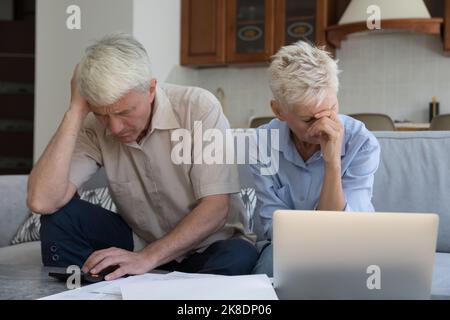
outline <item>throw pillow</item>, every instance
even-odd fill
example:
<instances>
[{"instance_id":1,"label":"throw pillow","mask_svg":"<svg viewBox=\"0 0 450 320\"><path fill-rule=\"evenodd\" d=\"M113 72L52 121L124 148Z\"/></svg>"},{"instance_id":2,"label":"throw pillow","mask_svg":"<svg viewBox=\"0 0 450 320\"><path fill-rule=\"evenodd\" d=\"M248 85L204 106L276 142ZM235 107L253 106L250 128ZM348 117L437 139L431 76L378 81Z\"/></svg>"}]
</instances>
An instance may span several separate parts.
<instances>
[{"instance_id":1,"label":"throw pillow","mask_svg":"<svg viewBox=\"0 0 450 320\"><path fill-rule=\"evenodd\" d=\"M98 205L108 210L115 212L117 212L117 208L113 202L109 192L109 190L106 186L102 188L98 188L90 190L83 191L80 196L80 199L85 200L93 204Z\"/></svg>"},{"instance_id":2,"label":"throw pillow","mask_svg":"<svg viewBox=\"0 0 450 320\"><path fill-rule=\"evenodd\" d=\"M39 240L40 220L40 215L32 212L30 216L21 226L13 238L11 242L12 245L20 244L21 243L35 241Z\"/></svg>"},{"instance_id":3,"label":"throw pillow","mask_svg":"<svg viewBox=\"0 0 450 320\"><path fill-rule=\"evenodd\" d=\"M256 199L257 201L255 190L254 188L242 188L240 194L246 210L247 216L248 225L249 229L253 231L254 227L254 213L256 205Z\"/></svg>"}]
</instances>

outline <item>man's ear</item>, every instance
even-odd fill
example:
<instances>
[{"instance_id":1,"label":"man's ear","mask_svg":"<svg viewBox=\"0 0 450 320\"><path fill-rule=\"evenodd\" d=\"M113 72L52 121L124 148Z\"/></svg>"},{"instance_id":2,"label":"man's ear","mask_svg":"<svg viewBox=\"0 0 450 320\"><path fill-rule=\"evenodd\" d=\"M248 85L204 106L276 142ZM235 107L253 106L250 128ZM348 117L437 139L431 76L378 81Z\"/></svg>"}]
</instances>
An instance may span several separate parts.
<instances>
[{"instance_id":1,"label":"man's ear","mask_svg":"<svg viewBox=\"0 0 450 320\"><path fill-rule=\"evenodd\" d=\"M283 110L281 105L278 101L274 100L271 100L270 105L271 103L271 108L274 114L279 120L284 121L285 121L285 119L284 110Z\"/></svg>"},{"instance_id":2,"label":"man's ear","mask_svg":"<svg viewBox=\"0 0 450 320\"><path fill-rule=\"evenodd\" d=\"M155 94L156 90L157 80L155 79L151 79L149 89L150 97L151 95L152 99Z\"/></svg>"}]
</instances>

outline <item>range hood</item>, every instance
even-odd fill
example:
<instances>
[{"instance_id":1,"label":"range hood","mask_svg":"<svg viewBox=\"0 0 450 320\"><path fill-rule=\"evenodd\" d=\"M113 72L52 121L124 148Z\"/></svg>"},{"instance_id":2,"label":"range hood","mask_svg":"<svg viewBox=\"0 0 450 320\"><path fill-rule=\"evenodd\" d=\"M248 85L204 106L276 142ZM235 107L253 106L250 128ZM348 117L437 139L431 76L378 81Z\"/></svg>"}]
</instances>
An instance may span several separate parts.
<instances>
[{"instance_id":1,"label":"range hood","mask_svg":"<svg viewBox=\"0 0 450 320\"><path fill-rule=\"evenodd\" d=\"M383 20L396 19L410 19L414 18L423 19L430 19L431 17L423 0L352 0L342 16L338 24L340 25L358 22L365 22L368 18L367 10L370 6L375 5L380 8L381 17Z\"/></svg>"},{"instance_id":2,"label":"range hood","mask_svg":"<svg viewBox=\"0 0 450 320\"><path fill-rule=\"evenodd\" d=\"M431 18L430 14L423 0L352 0L347 7L337 25L326 27L327 41L335 47L339 48L342 42L349 34L363 32L375 32L378 30L369 30L367 21L373 14L367 12L369 7L374 5L380 7L380 26L382 30L404 30L427 34L441 34L442 25L444 24L444 18Z\"/></svg>"}]
</instances>

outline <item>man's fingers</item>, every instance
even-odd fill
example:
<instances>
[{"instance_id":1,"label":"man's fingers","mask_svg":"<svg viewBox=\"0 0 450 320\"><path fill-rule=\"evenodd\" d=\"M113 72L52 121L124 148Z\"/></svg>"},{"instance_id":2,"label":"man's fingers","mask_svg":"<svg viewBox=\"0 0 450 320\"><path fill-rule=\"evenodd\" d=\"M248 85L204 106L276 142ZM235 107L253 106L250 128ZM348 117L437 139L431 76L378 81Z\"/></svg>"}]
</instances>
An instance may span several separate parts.
<instances>
[{"instance_id":1,"label":"man's fingers","mask_svg":"<svg viewBox=\"0 0 450 320\"><path fill-rule=\"evenodd\" d=\"M105 276L105 280L107 280L108 281L117 279L127 274L128 273L126 265L120 267L113 272Z\"/></svg>"},{"instance_id":2,"label":"man's fingers","mask_svg":"<svg viewBox=\"0 0 450 320\"><path fill-rule=\"evenodd\" d=\"M107 250L100 250L92 253L85 262L82 268L83 273L84 272L88 272L89 271L105 257L106 251Z\"/></svg>"},{"instance_id":3,"label":"man's fingers","mask_svg":"<svg viewBox=\"0 0 450 320\"><path fill-rule=\"evenodd\" d=\"M103 260L92 268L90 272L93 274L97 274L101 272L104 269L110 266L117 265L125 261L124 256L109 256L103 259Z\"/></svg>"},{"instance_id":4,"label":"man's fingers","mask_svg":"<svg viewBox=\"0 0 450 320\"><path fill-rule=\"evenodd\" d=\"M82 268L83 273L84 272L88 272L106 257L110 255L114 252L115 252L122 249L114 248L115 247L112 248L104 249L93 252L88 258L84 264Z\"/></svg>"},{"instance_id":5,"label":"man's fingers","mask_svg":"<svg viewBox=\"0 0 450 320\"><path fill-rule=\"evenodd\" d=\"M79 64L75 64L77 65L74 67L73 73L73 77L75 78L78 67Z\"/></svg>"}]
</instances>

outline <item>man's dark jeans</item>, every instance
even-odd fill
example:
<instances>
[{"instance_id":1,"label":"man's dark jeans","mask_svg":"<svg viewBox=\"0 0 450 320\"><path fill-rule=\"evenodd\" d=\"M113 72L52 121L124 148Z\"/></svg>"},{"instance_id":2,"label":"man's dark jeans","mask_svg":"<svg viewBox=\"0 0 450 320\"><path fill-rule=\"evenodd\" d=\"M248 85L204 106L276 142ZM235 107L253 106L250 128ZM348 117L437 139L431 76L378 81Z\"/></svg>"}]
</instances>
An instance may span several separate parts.
<instances>
[{"instance_id":1,"label":"man's dark jeans","mask_svg":"<svg viewBox=\"0 0 450 320\"><path fill-rule=\"evenodd\" d=\"M133 238L131 229L119 215L101 207L79 199L73 198L68 204L53 214L41 216L41 228L40 232L41 240L42 259L45 266L51 266L66 267L70 265L77 265L81 267L89 256L95 251L112 247L133 251ZM257 251L253 245L242 239L235 238L215 242L201 253L194 253L179 263L174 260L157 268L162 270L198 273L206 273L230 275L250 274L257 260Z\"/></svg>"}]
</instances>

